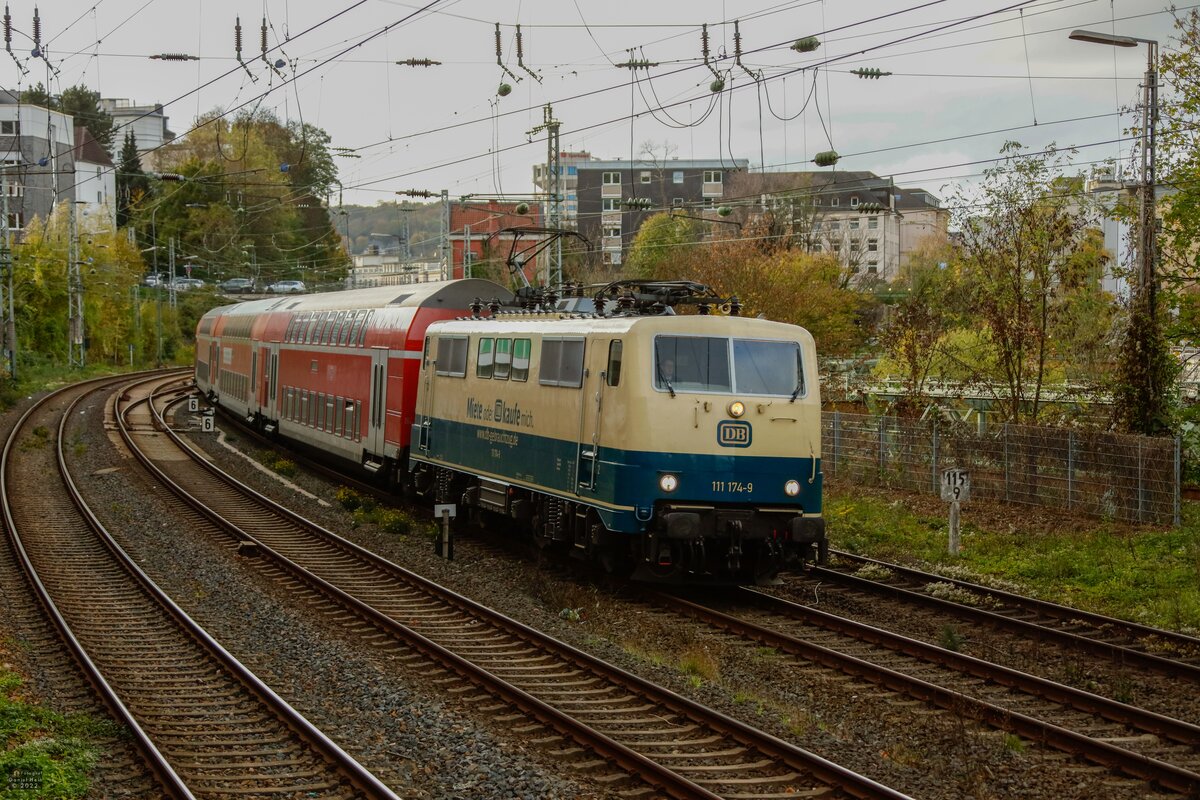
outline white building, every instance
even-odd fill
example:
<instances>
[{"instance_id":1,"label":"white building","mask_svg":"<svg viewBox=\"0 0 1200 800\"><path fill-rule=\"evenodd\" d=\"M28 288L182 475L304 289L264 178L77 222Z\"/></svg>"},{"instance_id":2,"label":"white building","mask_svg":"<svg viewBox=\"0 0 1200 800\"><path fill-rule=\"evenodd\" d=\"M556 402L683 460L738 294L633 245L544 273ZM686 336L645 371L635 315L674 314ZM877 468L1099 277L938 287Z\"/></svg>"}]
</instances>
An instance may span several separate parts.
<instances>
[{"instance_id":1,"label":"white building","mask_svg":"<svg viewBox=\"0 0 1200 800\"><path fill-rule=\"evenodd\" d=\"M174 139L175 135L168 127L168 119L161 104L147 105L138 105L128 98L101 98L100 103L101 109L110 114L114 121L115 131L110 153L114 160L118 157L127 131L134 134L139 154L145 154ZM143 162L143 168L150 168L151 164ZM152 153L150 161L155 159Z\"/></svg>"},{"instance_id":2,"label":"white building","mask_svg":"<svg viewBox=\"0 0 1200 800\"><path fill-rule=\"evenodd\" d=\"M399 285L437 281L442 280L442 268L440 262L427 262L403 261L399 253L382 253L377 251L352 255L352 265L347 280L347 288L364 288L389 285Z\"/></svg>"},{"instance_id":3,"label":"white building","mask_svg":"<svg viewBox=\"0 0 1200 800\"><path fill-rule=\"evenodd\" d=\"M74 175L75 201L84 204L83 212L94 219L99 215L105 216L115 225L116 202L115 173L113 162L108 153L85 127L74 127L75 145L73 152L75 168Z\"/></svg>"}]
</instances>

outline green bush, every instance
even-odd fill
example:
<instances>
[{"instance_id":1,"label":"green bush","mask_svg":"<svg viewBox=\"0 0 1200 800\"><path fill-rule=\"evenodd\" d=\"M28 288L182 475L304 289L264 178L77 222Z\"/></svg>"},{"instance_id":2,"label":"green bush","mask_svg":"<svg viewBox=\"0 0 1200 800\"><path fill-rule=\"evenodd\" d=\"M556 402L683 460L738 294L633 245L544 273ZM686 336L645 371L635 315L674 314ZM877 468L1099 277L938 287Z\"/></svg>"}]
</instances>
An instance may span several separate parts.
<instances>
[{"instance_id":1,"label":"green bush","mask_svg":"<svg viewBox=\"0 0 1200 800\"><path fill-rule=\"evenodd\" d=\"M348 487L339 487L335 492L335 501L346 510L352 512L356 510L362 506L362 495Z\"/></svg>"}]
</instances>

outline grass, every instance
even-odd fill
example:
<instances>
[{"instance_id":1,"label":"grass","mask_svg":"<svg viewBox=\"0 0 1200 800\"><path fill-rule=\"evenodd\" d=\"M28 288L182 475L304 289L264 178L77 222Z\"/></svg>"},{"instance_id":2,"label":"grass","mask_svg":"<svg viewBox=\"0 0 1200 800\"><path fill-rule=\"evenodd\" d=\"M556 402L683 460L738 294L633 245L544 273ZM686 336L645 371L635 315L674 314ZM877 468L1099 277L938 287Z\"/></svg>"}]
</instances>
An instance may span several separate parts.
<instances>
[{"instance_id":1,"label":"grass","mask_svg":"<svg viewBox=\"0 0 1200 800\"><path fill-rule=\"evenodd\" d=\"M0 753L0 798L7 800L50 798L66 800L85 796L89 788L88 774L97 761L98 753L92 739L117 735L119 729L109 721L98 721L84 715L62 715L30 703L24 695L20 676L0 668L0 741L4 741L4 748Z\"/></svg>"},{"instance_id":2,"label":"grass","mask_svg":"<svg viewBox=\"0 0 1200 800\"><path fill-rule=\"evenodd\" d=\"M1161 529L1111 521L1058 518L1044 509L990 508L969 504L963 507L962 551L957 557L947 554L947 522L944 505L916 501L914 497L879 496L835 490L827 491L825 512L832 546L849 552L910 564L958 577L1023 592L1076 607L1195 635L1200 634L1200 504L1185 503L1181 527Z\"/></svg>"}]
</instances>

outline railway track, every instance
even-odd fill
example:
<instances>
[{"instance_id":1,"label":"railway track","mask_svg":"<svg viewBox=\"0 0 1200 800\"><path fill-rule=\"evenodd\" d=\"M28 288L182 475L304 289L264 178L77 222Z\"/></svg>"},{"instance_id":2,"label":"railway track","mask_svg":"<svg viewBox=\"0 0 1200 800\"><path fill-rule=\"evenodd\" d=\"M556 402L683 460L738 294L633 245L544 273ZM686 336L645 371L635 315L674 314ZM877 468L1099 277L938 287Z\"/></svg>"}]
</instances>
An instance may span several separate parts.
<instances>
[{"instance_id":1,"label":"railway track","mask_svg":"<svg viewBox=\"0 0 1200 800\"><path fill-rule=\"evenodd\" d=\"M904 795L806 751L614 667L397 566L313 524L216 470L207 460L170 431L161 413L170 398L155 407L155 420L179 451L167 454L163 440L146 449L131 429L141 426L124 405L116 415L130 447L163 484L234 539L260 555L256 563L342 622L343 627L377 641L382 633L416 651L411 657L432 660L453 676L442 680L447 688L533 737L552 731L547 741L565 737L587 752L577 756L597 769L611 763L667 796L694 798L854 797L899 798Z\"/></svg>"},{"instance_id":2,"label":"railway track","mask_svg":"<svg viewBox=\"0 0 1200 800\"><path fill-rule=\"evenodd\" d=\"M727 608L663 593L649 593L646 598L654 605L702 622L729 633L867 681L1088 760L1128 776L1139 778L1187 795L1200 794L1200 727L939 647L749 589L730 592Z\"/></svg>"},{"instance_id":3,"label":"railway track","mask_svg":"<svg viewBox=\"0 0 1200 800\"><path fill-rule=\"evenodd\" d=\"M821 581L827 590L833 585L857 594L873 598L883 597L935 610L970 622L1009 632L1030 640L1047 642L1109 660L1121 666L1150 670L1173 679L1200 683L1200 639L1019 595L1013 593L838 551L831 551L840 567L810 566L802 577L792 578L806 584ZM924 589L935 583L948 584L976 599L977 606L933 596ZM875 575L890 575L885 580L861 578L853 573L867 566L875 566Z\"/></svg>"},{"instance_id":4,"label":"railway track","mask_svg":"<svg viewBox=\"0 0 1200 800\"><path fill-rule=\"evenodd\" d=\"M64 431L72 411L91 391L130 382L129 376L94 380L62 389L36 404L17 422L0 455L0 496L8 537L33 591L86 676L112 714L130 730L136 746L167 797L184 798L236 795L248 797L396 798L387 789L287 705L218 644L154 585L123 551L83 501L66 467Z\"/></svg>"}]
</instances>

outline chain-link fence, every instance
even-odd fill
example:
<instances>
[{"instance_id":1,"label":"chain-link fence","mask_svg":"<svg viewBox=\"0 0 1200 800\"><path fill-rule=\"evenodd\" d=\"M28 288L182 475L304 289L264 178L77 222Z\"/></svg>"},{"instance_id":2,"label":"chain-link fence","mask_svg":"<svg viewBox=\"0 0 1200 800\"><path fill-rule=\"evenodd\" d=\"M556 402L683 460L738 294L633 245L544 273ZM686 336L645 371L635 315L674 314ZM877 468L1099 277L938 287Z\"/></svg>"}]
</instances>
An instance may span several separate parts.
<instances>
[{"instance_id":1,"label":"chain-link fence","mask_svg":"<svg viewBox=\"0 0 1200 800\"><path fill-rule=\"evenodd\" d=\"M966 424L941 420L926 421L840 412L824 412L822 428L823 471L831 478L938 493L942 470L953 468L969 470L972 498L1060 508L1098 516L1131 521L1180 524L1180 439L1163 438L1007 424L981 432Z\"/></svg>"}]
</instances>

